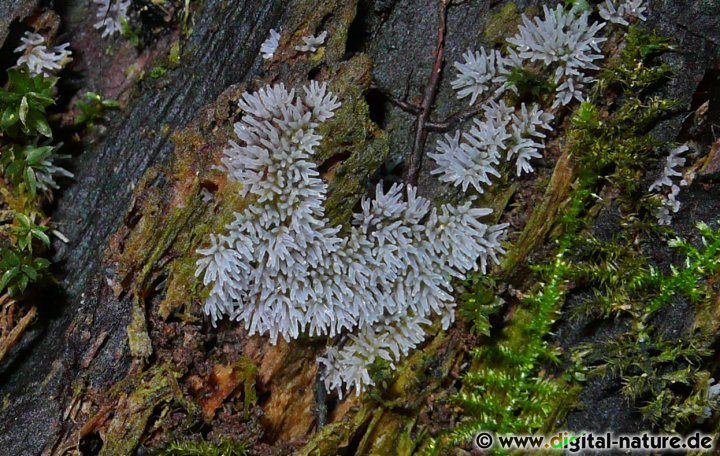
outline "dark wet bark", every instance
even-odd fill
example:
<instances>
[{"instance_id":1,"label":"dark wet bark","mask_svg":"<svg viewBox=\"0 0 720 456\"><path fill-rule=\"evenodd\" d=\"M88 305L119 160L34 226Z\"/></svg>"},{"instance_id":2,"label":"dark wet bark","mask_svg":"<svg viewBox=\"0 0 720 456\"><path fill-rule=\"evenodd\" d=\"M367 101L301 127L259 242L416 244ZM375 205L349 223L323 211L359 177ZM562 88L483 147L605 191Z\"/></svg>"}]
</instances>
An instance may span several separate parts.
<instances>
[{"instance_id":1,"label":"dark wet bark","mask_svg":"<svg viewBox=\"0 0 720 456\"><path fill-rule=\"evenodd\" d=\"M95 389L102 390L125 375L130 364L126 328L129 322L132 303L129 294L114 295L107 281L113 276L112 266L103 261L110 235L120 227L131 205L132 189L149 168L167 163L174 149L168 137L198 115L199 110L229 86L248 80L255 70L258 48L270 28L277 25L284 11L284 1L236 2L230 8L225 1L209 0L197 10L192 36L187 41L187 63L170 72L164 84L143 83L137 96L132 97L127 107L118 113L99 142L83 151L73 162L75 178L59 197L53 217L57 225L71 241L66 245L56 241L56 256L62 276L59 295L48 297L37 325L28 332L10 360L2 365L0 396L11 398L0 419L0 446L6 454L38 454L44 449L52 448L69 424L62 414L73 396L72 386L79 380ZM75 2L68 9L68 26L78 28L69 30L68 40L73 43L83 41L86 54L78 55L79 65L89 81L103 87L97 81L111 64L88 40L99 40L99 36L85 37L92 18L87 18L86 2ZM108 334L90 366L82 370L80 362L98 335ZM162 188L162 178L151 184Z\"/></svg>"}]
</instances>

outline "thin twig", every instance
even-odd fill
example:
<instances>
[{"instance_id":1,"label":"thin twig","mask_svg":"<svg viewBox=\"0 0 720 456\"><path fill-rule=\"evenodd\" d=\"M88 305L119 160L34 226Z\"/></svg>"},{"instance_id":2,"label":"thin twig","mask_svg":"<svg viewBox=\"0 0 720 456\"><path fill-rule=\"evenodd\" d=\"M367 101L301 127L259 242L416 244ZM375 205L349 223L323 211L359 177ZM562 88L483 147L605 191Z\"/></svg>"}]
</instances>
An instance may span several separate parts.
<instances>
[{"instance_id":1,"label":"thin twig","mask_svg":"<svg viewBox=\"0 0 720 456\"><path fill-rule=\"evenodd\" d=\"M428 121L425 126L428 131L439 132L446 132L456 128L456 126L466 120L475 116L481 112L483 108L479 105L474 108L456 113L441 122L436 122Z\"/></svg>"},{"instance_id":2,"label":"thin twig","mask_svg":"<svg viewBox=\"0 0 720 456\"><path fill-rule=\"evenodd\" d=\"M421 108L415 105L401 100L396 98L389 97L390 102L394 104L400 108L404 111L417 115L421 113Z\"/></svg>"},{"instance_id":3,"label":"thin twig","mask_svg":"<svg viewBox=\"0 0 720 456\"><path fill-rule=\"evenodd\" d=\"M415 136L411 153L405 175L405 182L409 185L417 185L419 174L421 168L425 144L428 132L426 125L430 118L430 113L436 97L439 85L440 76L443 65L444 45L446 30L446 21L448 0L440 0L439 11L439 22L437 42L436 48L434 53L435 59L433 67L427 84L425 88L419 114L416 123Z\"/></svg>"},{"instance_id":4,"label":"thin twig","mask_svg":"<svg viewBox=\"0 0 720 456\"><path fill-rule=\"evenodd\" d=\"M37 308L33 305L22 318L2 340L0 340L0 362L4 359L7 354L16 344L29 325L35 318L37 314Z\"/></svg>"},{"instance_id":5,"label":"thin twig","mask_svg":"<svg viewBox=\"0 0 720 456\"><path fill-rule=\"evenodd\" d=\"M387 98L389 102L395 105L405 112L415 115L419 114L421 110L420 106L415 105L411 103L404 101L396 97L389 92L383 89L373 82L371 85L371 89L374 89L380 92L383 96Z\"/></svg>"}]
</instances>

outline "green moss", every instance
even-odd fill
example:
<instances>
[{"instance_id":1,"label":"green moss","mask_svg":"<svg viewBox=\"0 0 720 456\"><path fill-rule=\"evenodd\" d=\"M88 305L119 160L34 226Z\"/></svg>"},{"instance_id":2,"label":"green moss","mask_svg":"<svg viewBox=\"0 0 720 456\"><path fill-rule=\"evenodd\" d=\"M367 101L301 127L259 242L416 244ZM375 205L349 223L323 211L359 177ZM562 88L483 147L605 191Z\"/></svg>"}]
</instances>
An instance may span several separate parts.
<instances>
[{"instance_id":1,"label":"green moss","mask_svg":"<svg viewBox=\"0 0 720 456\"><path fill-rule=\"evenodd\" d=\"M658 161L653 152L660 144L647 132L675 106L675 101L646 95L648 90L667 80L672 71L667 65L656 61L655 56L659 53L671 49L665 40L631 26L624 47L618 56L612 59L607 67L602 71L593 96L599 103L583 103L573 119L574 126L572 139L575 144L576 156L584 169L595 171L618 190L620 203L627 213L648 212L647 200L642 198L646 189L639 187L642 175ZM618 107L612 106L612 97L606 96L619 92L625 93L626 97Z\"/></svg>"},{"instance_id":2,"label":"green moss","mask_svg":"<svg viewBox=\"0 0 720 456\"><path fill-rule=\"evenodd\" d=\"M437 323L435 330L429 332L437 334L423 350L417 351L410 355L402 365L398 366L396 380L392 385L383 395L385 407L397 407L403 409L417 409L422 403L424 397L440 384L442 380L449 372L455 359L454 353L456 349L447 339L447 335L439 329Z\"/></svg>"},{"instance_id":3,"label":"green moss","mask_svg":"<svg viewBox=\"0 0 720 456\"><path fill-rule=\"evenodd\" d=\"M121 19L121 33L124 38L128 39L133 46L138 47L140 44L141 36L140 38L141 30L133 28L127 19Z\"/></svg>"},{"instance_id":4,"label":"green moss","mask_svg":"<svg viewBox=\"0 0 720 456\"><path fill-rule=\"evenodd\" d=\"M355 17L357 6L355 2L346 2L339 0L302 0L295 3L292 14L286 29L289 33L290 41L293 45L302 43L302 36L315 35L327 30L327 38L324 46L309 56L315 66L321 63L330 64L337 64L343 61L345 54L348 28Z\"/></svg>"},{"instance_id":5,"label":"green moss","mask_svg":"<svg viewBox=\"0 0 720 456\"><path fill-rule=\"evenodd\" d=\"M613 88L639 93L668 80L672 73L672 69L666 62L658 62L655 58L663 53L674 52L675 48L670 44L668 39L660 36L653 32L648 32L635 26L631 26L625 39L625 46L621 53L612 59L607 67L601 71L595 89L598 93Z\"/></svg>"},{"instance_id":6,"label":"green moss","mask_svg":"<svg viewBox=\"0 0 720 456\"><path fill-rule=\"evenodd\" d=\"M154 67L149 71L148 75L152 78L157 79L163 77L167 73L167 69L163 66L159 65Z\"/></svg>"},{"instance_id":7,"label":"green moss","mask_svg":"<svg viewBox=\"0 0 720 456\"><path fill-rule=\"evenodd\" d=\"M664 432L681 432L703 415L705 408L710 406L707 399L707 383L710 373L700 367L703 360L714 353L710 346L712 338L702 334L689 334L679 338L668 339L652 334L652 328L633 326L630 331L605 343L595 347L581 347L584 354L582 361L588 364L591 375L603 375L621 379L621 393L633 402L647 422Z\"/></svg>"},{"instance_id":8,"label":"green moss","mask_svg":"<svg viewBox=\"0 0 720 456\"><path fill-rule=\"evenodd\" d=\"M173 386L176 382L177 374L163 366L153 368L140 378L130 392L121 396L121 406L116 409L112 420L104 436L104 445L100 452L101 456L109 455L133 454L138 445L152 414L157 407L172 400L176 390Z\"/></svg>"},{"instance_id":9,"label":"green moss","mask_svg":"<svg viewBox=\"0 0 720 456\"><path fill-rule=\"evenodd\" d=\"M555 95L556 85L550 77L532 69L515 67L508 75L508 81L517 89L517 93L511 95L514 100L524 100L526 103L529 99L538 101L542 104L547 104Z\"/></svg>"},{"instance_id":10,"label":"green moss","mask_svg":"<svg viewBox=\"0 0 720 456\"><path fill-rule=\"evenodd\" d=\"M544 366L556 364L559 360L557 351L546 340L564 302L570 269L566 258L580 225L573 222L567 222L567 233L560 239L554 261L537 269L543 281L536 291L529 294L515 311L512 321L501 333L493 336L492 342L474 349L472 353L475 362L469 372L464 375L462 391L449 399L463 409L465 420L450 433L427 447L436 451L448 444L465 442L482 430L503 434L508 433L528 433L543 428L551 428L575 400L578 389L574 386L572 376L568 373L563 377L557 378L550 375ZM486 280L475 284L471 298L478 302L492 303L492 285ZM568 221L576 221L586 196L581 192L575 192L565 216ZM483 329L488 315L480 313ZM478 326L477 316L472 321Z\"/></svg>"},{"instance_id":11,"label":"green moss","mask_svg":"<svg viewBox=\"0 0 720 456\"><path fill-rule=\"evenodd\" d=\"M305 455L328 455L343 454L344 450L351 449L354 454L410 454L424 435L412 435L413 431L417 433L416 416L430 394L437 392L450 373L459 353L457 341L441 332L421 350L415 352L399 366L393 376L384 377L388 386L365 396L365 400L356 411L341 421L330 424L317 433L298 454ZM356 446L348 447L353 441Z\"/></svg>"},{"instance_id":12,"label":"green moss","mask_svg":"<svg viewBox=\"0 0 720 456\"><path fill-rule=\"evenodd\" d=\"M621 392L636 404L646 420L666 432L680 431L679 427L702 415L707 403L706 396L698 393L707 388L708 373L700 367L702 359L712 354L710 347L715 328L699 326L678 338L668 339L653 327L651 317L675 299L683 299L700 304L714 303L714 292L708 279L720 273L720 233L701 223L698 227L704 243L700 248L678 239L671 241L670 246L682 251L686 258L681 268L672 267L669 274L661 273L629 245L601 242L591 238L580 245L584 250L574 266L574 278L577 284L593 289L593 298L588 299L583 308L605 310L600 318L616 318L619 312L626 316L628 331L601 344L581 347L578 351L593 374L617 377L621 379L622 387ZM677 385L686 385L686 390L678 389Z\"/></svg>"},{"instance_id":13,"label":"green moss","mask_svg":"<svg viewBox=\"0 0 720 456\"><path fill-rule=\"evenodd\" d=\"M40 283L47 275L50 262L46 257L50 244L50 239L46 233L49 229L49 218L43 214L43 206L52 199L52 191L40 189L38 175L53 174L49 168L56 147L50 144L53 138L47 110L56 104L58 78L30 74L24 66L7 70L7 84L0 89L0 154L0 192L5 220L0 227L0 293L8 294L20 302L24 297L29 285Z\"/></svg>"},{"instance_id":14,"label":"green moss","mask_svg":"<svg viewBox=\"0 0 720 456\"><path fill-rule=\"evenodd\" d=\"M510 175L502 170L502 179L494 184L492 192L487 192L479 196L476 202L477 206L489 208L493 210L490 220L494 223L498 223L503 214L519 186L518 182L507 182L505 176ZM444 200L436 200L436 206L447 203L457 205L461 204L465 201L466 195L457 193L457 198L450 201Z\"/></svg>"},{"instance_id":15,"label":"green moss","mask_svg":"<svg viewBox=\"0 0 720 456\"><path fill-rule=\"evenodd\" d=\"M194 253L211 234L224 231L226 225L233 220L235 211L240 210L246 203L240 196L236 184L229 184L215 194L216 200L224 202L217 211L208 212L210 208L197 196L192 197L185 207L174 209L168 219L155 221L166 227L166 235L152 241L157 247L153 256L144 262L143 275L150 275L157 261L170 252L174 252L174 259L165 266L169 272L168 280L164 298L159 305L158 314L164 319L181 307L191 305L204 298L208 290L202 284L202 279L195 276L197 255ZM189 195L199 191L199 187L191 189ZM188 314L186 319L192 319Z\"/></svg>"},{"instance_id":16,"label":"green moss","mask_svg":"<svg viewBox=\"0 0 720 456\"><path fill-rule=\"evenodd\" d=\"M647 169L655 163L653 151L658 144L647 133L674 104L670 101L644 94L667 77L670 72L663 64L652 62L656 53L671 49L664 40L632 28L624 51L602 73L595 103L584 103L574 114L569 135L572 153L577 163L575 189L585 189L576 195L587 201L599 184L607 182L618 195L623 220L619 234L611 241L601 241L587 234L572 239L572 253L565 276L576 286L590 292L574 310L575 314L593 318L613 318L616 325L626 325L627 332L601 343L580 347L573 356L592 374L617 376L622 381L622 393L633 401L648 421L664 431L674 431L699 415L707 404L703 395L706 390L708 373L699 368L699 361L708 354L708 331L698 324L693 331L674 339L667 339L651 325L652 316L676 299L685 299L697 303L708 302L713 293L704 283L718 272L718 234L704 225L699 226L705 243L700 249L679 240L671 241L671 247L683 250L687 258L682 268L672 268L668 275L651 266L642 251L638 238L663 234L661 230L652 228L655 224L638 183ZM606 99L607 93L626 92L619 106ZM571 212L564 217L564 224L582 220Z\"/></svg>"},{"instance_id":17,"label":"green moss","mask_svg":"<svg viewBox=\"0 0 720 456\"><path fill-rule=\"evenodd\" d=\"M621 245L601 246L597 240L583 232L587 222L597 211L595 194L608 183L620 193L623 207L638 209L641 192L637 183L654 159L652 154L655 143L648 134L650 129L673 104L667 100L645 96L645 90L667 77L666 68L651 61L655 51L663 50L657 39L633 29L624 50L603 73L603 81L593 95L594 101L582 104L572 116L567 136L567 148L558 161L542 202L536 208L515 245L511 247L502 265L502 277L511 278L527 272L523 265L528 257L549 235L557 238L552 260L531 268L531 279L523 281L534 285L513 308L512 319L496 334L488 326L488 316L494 309L494 282L486 280L473 282L465 299L471 298L461 311L479 334L490 334L490 338L472 352L474 360L470 370L464 375L462 391L449 399L463 409L463 417L459 425L451 432L425 443L423 451L431 454L440 452L450 444L466 441L482 429L502 433L550 432L574 404L580 381L584 380L586 368L577 355L567 362L570 367L563 372L553 375L561 355L547 340L564 304L569 282L578 285L582 277L591 277L603 290L615 287L614 297L632 296L633 289L656 282L658 293L643 310L647 311L655 300L665 302L680 286L678 280L688 281L687 293L698 283L697 278L678 271L668 284L674 291L667 296L659 291L667 288L650 275L637 278L651 270L640 267L641 257L628 254L631 249ZM690 270L710 269L706 257L695 251L696 264L689 262ZM601 260L593 265L578 262L579 255ZM605 301L608 314L613 313L613 297ZM619 102L614 101L614 94L626 90L625 97Z\"/></svg>"},{"instance_id":18,"label":"green moss","mask_svg":"<svg viewBox=\"0 0 720 456\"><path fill-rule=\"evenodd\" d=\"M216 179L220 176L203 169L210 167L196 151L207 147L206 140L190 129L172 136L176 146L176 159L168 178L172 191L167 192L168 198L164 200L149 184L157 177L155 172L147 173L137 187L136 193L144 202L142 207L136 208L138 221L122 247L117 259L121 276L139 300L139 306L145 308L145 300L150 284L161 270L166 271L168 275L164 296L157 310L159 316L165 320L175 311L184 307L186 311L181 317L186 320L196 320L197 311L193 306L207 293L201 279L194 276L196 256L195 252L212 232L222 232L233 217L234 212L243 208L248 203L240 196L239 184L223 182L214 194L214 204L206 204L199 195L202 181L206 179ZM144 311L134 311L133 325L128 329L133 338L140 341L145 340L140 329L144 327Z\"/></svg>"},{"instance_id":19,"label":"green moss","mask_svg":"<svg viewBox=\"0 0 720 456\"><path fill-rule=\"evenodd\" d=\"M498 312L504 303L496 294L496 281L489 276L476 273L468 277L460 287L466 291L460 295L460 314L463 318L471 323L471 331L478 336L490 336L490 316Z\"/></svg>"},{"instance_id":20,"label":"green moss","mask_svg":"<svg viewBox=\"0 0 720 456\"><path fill-rule=\"evenodd\" d=\"M518 240L508 251L502 260L500 274L504 277L508 277L517 272L518 268L524 264L531 253L542 244L555 225L560 213L566 204L576 177L576 172L573 166L570 152L565 151L558 160L542 201L536 207L519 236Z\"/></svg>"},{"instance_id":21,"label":"green moss","mask_svg":"<svg viewBox=\"0 0 720 456\"><path fill-rule=\"evenodd\" d=\"M361 429L368 424L373 415L373 409L369 407L362 407L348 419L329 424L317 432L313 437L297 454L301 456L315 456L341 454L341 450L348 447L353 437Z\"/></svg>"},{"instance_id":22,"label":"green moss","mask_svg":"<svg viewBox=\"0 0 720 456\"><path fill-rule=\"evenodd\" d=\"M194 442L175 442L171 444L166 448L156 453L155 456L245 456L249 453L246 446L241 442L225 439L217 443L204 441Z\"/></svg>"},{"instance_id":23,"label":"green moss","mask_svg":"<svg viewBox=\"0 0 720 456\"><path fill-rule=\"evenodd\" d=\"M152 352L152 343L148 333L144 307L135 301L132 311L131 324L127 327L128 341L131 355L137 358L148 359Z\"/></svg>"},{"instance_id":24,"label":"green moss","mask_svg":"<svg viewBox=\"0 0 720 456\"><path fill-rule=\"evenodd\" d=\"M490 16L484 30L483 35L488 44L492 46L499 46L505 44L505 39L510 36L514 35L521 22L521 15L515 3L516 2L508 2L498 11Z\"/></svg>"},{"instance_id":25,"label":"green moss","mask_svg":"<svg viewBox=\"0 0 720 456\"><path fill-rule=\"evenodd\" d=\"M412 435L417 421L417 416L411 416L379 410L374 414L373 419L367 429L364 437L358 446L358 450L356 454L361 454L377 456L393 455L402 456L410 456L414 453L417 443L417 439Z\"/></svg>"},{"instance_id":26,"label":"green moss","mask_svg":"<svg viewBox=\"0 0 720 456\"><path fill-rule=\"evenodd\" d=\"M171 67L174 68L178 66L180 62L180 41L176 40L171 46L168 55L168 62Z\"/></svg>"},{"instance_id":27,"label":"green moss","mask_svg":"<svg viewBox=\"0 0 720 456\"><path fill-rule=\"evenodd\" d=\"M257 374L257 367L251 359L244 356L233 364L233 373L238 380L243 386L243 405L245 418L247 421L252 406L256 404L257 400L257 396L255 379Z\"/></svg>"},{"instance_id":28,"label":"green moss","mask_svg":"<svg viewBox=\"0 0 720 456\"><path fill-rule=\"evenodd\" d=\"M575 11L579 14L585 12L593 13L593 6L586 0L564 0L565 8L571 9Z\"/></svg>"}]
</instances>

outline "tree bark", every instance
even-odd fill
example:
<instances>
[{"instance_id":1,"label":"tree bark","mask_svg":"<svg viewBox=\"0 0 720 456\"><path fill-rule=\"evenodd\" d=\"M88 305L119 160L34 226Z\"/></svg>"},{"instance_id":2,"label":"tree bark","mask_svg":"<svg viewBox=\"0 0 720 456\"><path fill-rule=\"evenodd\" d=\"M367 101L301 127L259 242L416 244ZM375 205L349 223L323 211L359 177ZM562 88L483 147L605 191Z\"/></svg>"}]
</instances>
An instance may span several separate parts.
<instances>
[{"instance_id":1,"label":"tree bark","mask_svg":"<svg viewBox=\"0 0 720 456\"><path fill-rule=\"evenodd\" d=\"M8 454L141 454L185 438L233 438L264 454L413 454L434 424L426 416L434 398L458 389L457 377L467 362L467 336L462 321L446 332L437 331L373 394L339 399L318 394L316 359L326 342L306 339L271 346L265 337L249 337L239 325L223 321L216 330L201 316L202 291L194 277L194 252L210 232L224 225L232 211L243 207L235 186L214 169L231 134L240 93L276 81L295 88L311 78L327 79L344 104L327 128L317 161L330 186L328 214L333 222L346 224L367 186L383 167L386 179L402 178L392 165L432 152L442 133L419 124L438 125L466 108L451 89L452 65L467 50L493 44L489 28L513 30L517 23L493 23L506 1L448 1L442 52L437 63L440 0L319 0L191 1L187 37L178 21L145 39L140 50L120 36L102 41L93 26L93 9L84 1L72 0L55 8L61 20L61 37L70 42L76 59L61 77L61 90L72 96L90 90L120 101L122 106L95 140L74 151L72 182L57 196L52 221L71 241L53 244L58 286L38 303L38 317L0 366L0 447ZM710 103L709 124L719 120L720 7L706 2L653 0L647 26L672 39L682 51L665 57L676 73L660 93L679 102L676 112L654 128L653 134L664 143L695 137L688 117L707 99ZM530 180L495 187L483 200L512 223L514 249L504 265L507 283L522 287L524 263L548 255L557 213L569 187L572 158L563 154L561 138ZM591 380L580 395L585 408L570 412L566 423L574 429L636 429L636 410L603 380ZM696 221L712 221L720 208L716 171L695 182L683 196L683 207L673 226L679 234L692 238ZM18 44L19 22L40 10L35 1L0 4L0 40L4 56ZM440 184L430 173L431 165L416 158L419 192L437 201L458 198L458 192ZM318 57L302 57L293 49L299 37L327 29L328 43ZM590 339L571 320L560 320L553 341L569 349ZM667 332L685 329L696 317L692 305L675 307L666 317ZM257 52L271 29L282 30L281 48L269 64ZM611 205L592 222L599 233L618 229ZM538 11L544 1L515 1L520 11ZM179 44L180 63L171 63L167 56ZM151 70L161 66L168 71L160 78L149 77ZM536 190L534 179L550 182L547 190ZM211 203L203 201L202 192L213 194ZM706 150L714 138L704 135ZM427 87L437 77L437 88Z\"/></svg>"}]
</instances>

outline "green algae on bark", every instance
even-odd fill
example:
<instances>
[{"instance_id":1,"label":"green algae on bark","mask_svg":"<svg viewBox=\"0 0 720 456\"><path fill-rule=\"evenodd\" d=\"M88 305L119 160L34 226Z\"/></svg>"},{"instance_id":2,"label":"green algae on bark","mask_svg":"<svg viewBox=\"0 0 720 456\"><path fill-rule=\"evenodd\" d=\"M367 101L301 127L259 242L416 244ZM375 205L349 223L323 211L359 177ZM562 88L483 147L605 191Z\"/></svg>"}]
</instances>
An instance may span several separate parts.
<instances>
[{"instance_id":1,"label":"green algae on bark","mask_svg":"<svg viewBox=\"0 0 720 456\"><path fill-rule=\"evenodd\" d=\"M157 407L172 401L176 392L177 374L165 366L156 366L140 376L134 383L135 388L128 392L118 391L118 405L115 409L113 418L105 434L104 444L100 452L100 456L110 456L132 454L139 444L151 416Z\"/></svg>"},{"instance_id":2,"label":"green algae on bark","mask_svg":"<svg viewBox=\"0 0 720 456\"><path fill-rule=\"evenodd\" d=\"M521 24L521 15L515 2L508 2L498 11L490 16L483 32L483 36L488 43L494 46L500 46L505 44L506 38L515 34L519 25Z\"/></svg>"},{"instance_id":3,"label":"green algae on bark","mask_svg":"<svg viewBox=\"0 0 720 456\"><path fill-rule=\"evenodd\" d=\"M500 269L503 275L508 276L516 272L517 268L521 263L526 261L530 254L543 243L555 224L559 215L569 196L572 184L575 178L573 165L569 154L566 150L559 158L542 201L535 209L520 235L519 240L515 243L502 260Z\"/></svg>"},{"instance_id":4,"label":"green algae on bark","mask_svg":"<svg viewBox=\"0 0 720 456\"><path fill-rule=\"evenodd\" d=\"M367 55L361 54L330 69L335 76L330 83L330 89L337 94L342 103L331 119L320 126L318 132L324 139L318 148L316 157L321 166L325 178L329 180L329 190L326 206L326 215L332 225L347 225L358 202L365 193L368 181L384 161L389 151L387 136L381 129L370 120L369 107L363 96L370 86L372 63Z\"/></svg>"},{"instance_id":5,"label":"green algae on bark","mask_svg":"<svg viewBox=\"0 0 720 456\"><path fill-rule=\"evenodd\" d=\"M347 37L349 27L356 15L357 9L357 0L300 0L293 7L293 13L286 27L284 34L288 34L289 38L281 38L281 54L295 55L299 53L294 46L302 43L302 37L306 36L317 35L324 31L328 33L325 44L315 53L309 54L310 61L315 65L323 62L331 64L341 62L345 56ZM291 47L283 49L283 44L292 43Z\"/></svg>"}]
</instances>

